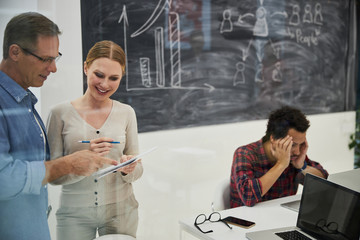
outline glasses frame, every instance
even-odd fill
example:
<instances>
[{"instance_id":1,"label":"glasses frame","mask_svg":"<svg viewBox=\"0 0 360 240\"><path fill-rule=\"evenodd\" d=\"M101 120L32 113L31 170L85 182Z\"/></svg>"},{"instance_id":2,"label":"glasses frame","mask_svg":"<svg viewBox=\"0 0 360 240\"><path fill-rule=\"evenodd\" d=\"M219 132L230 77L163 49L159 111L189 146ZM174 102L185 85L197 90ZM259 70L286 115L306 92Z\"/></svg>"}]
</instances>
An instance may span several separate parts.
<instances>
[{"instance_id":1,"label":"glasses frame","mask_svg":"<svg viewBox=\"0 0 360 240\"><path fill-rule=\"evenodd\" d=\"M214 231L212 230L210 230L205 232L198 226L208 221L213 223L218 222L222 222L228 227L231 229L233 228L227 223L228 222L223 221L219 212L212 212L207 218L205 214L199 214L195 219L194 225L198 230L204 234L210 233ZM211 217L215 214L219 215L218 220L215 221L211 220ZM199 223L197 221L199 217L204 216L205 220L203 222Z\"/></svg>"},{"instance_id":2,"label":"glasses frame","mask_svg":"<svg viewBox=\"0 0 360 240\"><path fill-rule=\"evenodd\" d=\"M323 231L330 234L337 234L339 233L338 228L338 224L336 222L332 222L326 223L326 220L324 219L320 219L316 224L317 227Z\"/></svg>"},{"instance_id":3,"label":"glasses frame","mask_svg":"<svg viewBox=\"0 0 360 240\"><path fill-rule=\"evenodd\" d=\"M44 63L50 64L54 61L57 62L60 58L63 55L59 52L58 51L58 56L54 57L50 57L44 58L39 56L35 54L29 50L20 46L21 45L18 45L24 52L33 56L39 60Z\"/></svg>"}]
</instances>

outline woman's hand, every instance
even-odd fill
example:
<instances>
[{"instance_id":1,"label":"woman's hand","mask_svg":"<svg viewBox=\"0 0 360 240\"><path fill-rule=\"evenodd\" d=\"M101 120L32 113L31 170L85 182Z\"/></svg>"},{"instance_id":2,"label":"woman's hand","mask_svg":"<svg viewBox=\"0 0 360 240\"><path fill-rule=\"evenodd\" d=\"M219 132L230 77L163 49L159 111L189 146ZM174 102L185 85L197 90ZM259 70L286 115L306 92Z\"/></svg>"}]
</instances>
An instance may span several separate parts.
<instances>
[{"instance_id":1,"label":"woman's hand","mask_svg":"<svg viewBox=\"0 0 360 240\"><path fill-rule=\"evenodd\" d=\"M136 161L131 164L124 167L119 170L124 174L128 174L134 171L135 168L137 164L137 161L141 161L141 159L140 159ZM129 155L124 155L120 158L120 162L122 163L128 161L134 157L135 156Z\"/></svg>"},{"instance_id":2,"label":"woman's hand","mask_svg":"<svg viewBox=\"0 0 360 240\"><path fill-rule=\"evenodd\" d=\"M111 138L105 137L100 137L102 138L97 138L90 141L90 150L97 153L101 156L103 156L107 155L110 151L112 147L112 144L109 142L115 141Z\"/></svg>"}]
</instances>

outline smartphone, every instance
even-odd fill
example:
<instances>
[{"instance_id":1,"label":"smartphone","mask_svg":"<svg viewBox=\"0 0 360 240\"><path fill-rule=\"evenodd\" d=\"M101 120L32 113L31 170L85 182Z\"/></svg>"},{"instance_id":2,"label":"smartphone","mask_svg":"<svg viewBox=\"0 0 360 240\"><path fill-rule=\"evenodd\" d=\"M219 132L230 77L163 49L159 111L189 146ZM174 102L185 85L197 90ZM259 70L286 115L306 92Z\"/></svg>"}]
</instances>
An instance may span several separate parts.
<instances>
[{"instance_id":1,"label":"smartphone","mask_svg":"<svg viewBox=\"0 0 360 240\"><path fill-rule=\"evenodd\" d=\"M255 225L255 222L250 221L234 217L230 216L228 217L227 217L223 219L222 220L228 223L229 224L230 224L241 227L245 228L249 228Z\"/></svg>"}]
</instances>

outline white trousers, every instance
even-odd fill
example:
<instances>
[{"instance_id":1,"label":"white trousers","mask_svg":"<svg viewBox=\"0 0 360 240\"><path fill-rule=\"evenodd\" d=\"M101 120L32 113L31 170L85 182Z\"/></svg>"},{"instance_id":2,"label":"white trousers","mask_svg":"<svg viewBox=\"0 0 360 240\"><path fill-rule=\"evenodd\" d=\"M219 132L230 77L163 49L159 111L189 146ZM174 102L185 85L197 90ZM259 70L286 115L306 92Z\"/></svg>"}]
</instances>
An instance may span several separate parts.
<instances>
[{"instance_id":1,"label":"white trousers","mask_svg":"<svg viewBox=\"0 0 360 240\"><path fill-rule=\"evenodd\" d=\"M60 207L56 213L57 221L57 240L93 240L96 236L96 230L100 236L107 234L124 234L136 237L136 233L138 225L138 202L134 199L128 199L120 203L110 204L101 206L89 207Z\"/></svg>"}]
</instances>

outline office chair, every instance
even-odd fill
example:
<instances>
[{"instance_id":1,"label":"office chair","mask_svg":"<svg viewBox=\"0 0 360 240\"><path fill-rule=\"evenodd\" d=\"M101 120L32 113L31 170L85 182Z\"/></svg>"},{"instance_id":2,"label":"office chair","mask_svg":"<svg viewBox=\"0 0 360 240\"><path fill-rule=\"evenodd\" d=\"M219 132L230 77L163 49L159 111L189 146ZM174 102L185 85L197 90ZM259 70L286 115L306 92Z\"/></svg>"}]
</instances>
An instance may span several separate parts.
<instances>
[{"instance_id":1,"label":"office chair","mask_svg":"<svg viewBox=\"0 0 360 240\"><path fill-rule=\"evenodd\" d=\"M224 210L230 208L230 179L228 178L224 179L222 179L216 187L215 190L213 198L213 201L211 205L212 211L219 211Z\"/></svg>"},{"instance_id":2,"label":"office chair","mask_svg":"<svg viewBox=\"0 0 360 240\"><path fill-rule=\"evenodd\" d=\"M107 234L109 235L104 235L94 239L95 240L134 240L137 239L133 237L128 235L120 234Z\"/></svg>"}]
</instances>

